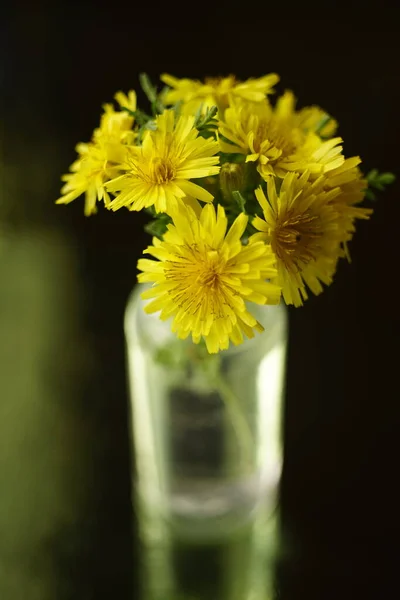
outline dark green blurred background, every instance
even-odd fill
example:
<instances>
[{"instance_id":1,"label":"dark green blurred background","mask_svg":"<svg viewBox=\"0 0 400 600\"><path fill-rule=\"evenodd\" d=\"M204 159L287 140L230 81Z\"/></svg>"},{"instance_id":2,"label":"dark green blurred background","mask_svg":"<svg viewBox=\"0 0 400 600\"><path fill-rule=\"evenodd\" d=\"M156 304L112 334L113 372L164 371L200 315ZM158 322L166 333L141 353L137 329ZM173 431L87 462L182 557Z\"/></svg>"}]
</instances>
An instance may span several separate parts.
<instances>
[{"instance_id":1,"label":"dark green blurred background","mask_svg":"<svg viewBox=\"0 0 400 600\"><path fill-rule=\"evenodd\" d=\"M95 3L18 3L1 26L0 301L0 600L131 599L137 586L138 545L130 495L130 461L122 321L126 301L135 281L135 263L148 239L143 232L144 216L123 211L84 218L82 200L67 207L54 206L60 187L60 176L74 159L75 142L88 140L98 121L102 103L111 100L116 90L138 87L138 72L145 71L155 78L161 71L191 77L235 73L242 79L276 70L281 76L280 91L292 87L302 105L318 103L338 119L347 155L362 154L366 171L373 167L399 173L399 132L400 78L396 57L400 49L397 20L381 2L378 13L361 4L362 18L349 22L333 2L330 17L295 19L285 6L280 19L268 19L268 7L231 10L232 3L221 4L221 16L201 5L185 6L186 22L178 23L174 6L159 12L152 8ZM277 577L281 600L380 598L396 593L400 542L399 497L397 490L400 422L398 362L399 314L397 295L400 207L398 182L378 202L373 220L361 223L351 247L352 264L341 264L335 284L320 298L312 298L303 309L290 311L290 343L285 427L286 457L282 491L282 525L292 551L280 558Z\"/></svg>"}]
</instances>

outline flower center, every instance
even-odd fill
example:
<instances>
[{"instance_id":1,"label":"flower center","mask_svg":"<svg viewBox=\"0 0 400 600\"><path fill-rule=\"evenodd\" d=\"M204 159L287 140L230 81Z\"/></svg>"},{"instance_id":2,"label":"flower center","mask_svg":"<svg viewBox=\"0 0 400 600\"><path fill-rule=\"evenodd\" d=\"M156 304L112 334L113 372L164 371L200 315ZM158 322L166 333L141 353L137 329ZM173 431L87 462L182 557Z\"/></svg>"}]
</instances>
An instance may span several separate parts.
<instances>
[{"instance_id":1,"label":"flower center","mask_svg":"<svg viewBox=\"0 0 400 600\"><path fill-rule=\"evenodd\" d=\"M174 165L172 161L168 158L157 157L153 159L151 167L151 178L155 183L160 184L167 183L175 178L176 174L176 170Z\"/></svg>"},{"instance_id":2,"label":"flower center","mask_svg":"<svg viewBox=\"0 0 400 600\"><path fill-rule=\"evenodd\" d=\"M220 258L217 251L213 250L207 252L205 261L199 264L200 269L196 281L196 283L202 287L206 287L210 289L215 290L219 287L220 283L221 266L220 262Z\"/></svg>"},{"instance_id":3,"label":"flower center","mask_svg":"<svg viewBox=\"0 0 400 600\"><path fill-rule=\"evenodd\" d=\"M276 228L271 239L271 245L274 252L285 265L288 270L296 271L311 261L315 260L320 250L320 240L322 233L319 217L310 213L296 214L289 212L276 224Z\"/></svg>"},{"instance_id":4,"label":"flower center","mask_svg":"<svg viewBox=\"0 0 400 600\"><path fill-rule=\"evenodd\" d=\"M175 285L169 293L173 296L175 302L189 314L194 316L205 310L210 312L215 317L223 318L222 306L224 302L226 290L223 279L226 262L215 249L207 248L199 249L196 243L185 250L186 260L177 262L171 262L165 273L166 279Z\"/></svg>"},{"instance_id":5,"label":"flower center","mask_svg":"<svg viewBox=\"0 0 400 600\"><path fill-rule=\"evenodd\" d=\"M290 129L288 130L280 124L271 119L260 123L257 129L254 141L254 146L257 152L260 152L261 144L268 139L277 149L281 151L282 155L287 156L293 153L296 149L296 145L292 137Z\"/></svg>"}]
</instances>

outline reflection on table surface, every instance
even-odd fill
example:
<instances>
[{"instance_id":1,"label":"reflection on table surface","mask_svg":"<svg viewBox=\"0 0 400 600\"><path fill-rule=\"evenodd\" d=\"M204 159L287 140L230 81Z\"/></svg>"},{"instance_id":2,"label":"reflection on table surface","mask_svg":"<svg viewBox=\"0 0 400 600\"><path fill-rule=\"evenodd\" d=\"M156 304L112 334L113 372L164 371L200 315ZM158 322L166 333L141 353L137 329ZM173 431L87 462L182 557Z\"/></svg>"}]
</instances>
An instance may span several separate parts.
<instances>
[{"instance_id":1,"label":"reflection on table surface","mask_svg":"<svg viewBox=\"0 0 400 600\"><path fill-rule=\"evenodd\" d=\"M194 536L183 538L175 533L173 522L167 522L144 508L139 512L140 540L140 562L141 600L204 600L213 597L223 600L272 600L275 596L276 579L275 574L275 566L279 544L278 512L268 513L261 507L253 515L247 524L234 531L228 531L211 540L198 539Z\"/></svg>"}]
</instances>

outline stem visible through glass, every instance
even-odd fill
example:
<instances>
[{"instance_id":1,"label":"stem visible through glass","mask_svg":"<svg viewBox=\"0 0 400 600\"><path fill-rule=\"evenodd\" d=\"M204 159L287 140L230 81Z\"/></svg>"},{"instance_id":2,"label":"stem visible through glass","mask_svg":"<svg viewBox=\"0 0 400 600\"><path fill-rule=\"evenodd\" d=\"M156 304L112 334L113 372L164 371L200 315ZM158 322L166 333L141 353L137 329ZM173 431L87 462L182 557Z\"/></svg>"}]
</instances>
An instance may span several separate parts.
<instances>
[{"instance_id":1,"label":"stem visible through glass","mask_svg":"<svg viewBox=\"0 0 400 600\"><path fill-rule=\"evenodd\" d=\"M216 369L213 377L216 388L224 402L231 421L232 426L237 436L241 455L241 460L244 465L252 464L251 463L254 442L249 425L241 408L240 401L226 382L221 373L220 369Z\"/></svg>"},{"instance_id":2,"label":"stem visible through glass","mask_svg":"<svg viewBox=\"0 0 400 600\"><path fill-rule=\"evenodd\" d=\"M156 361L162 364L175 368L187 369L188 377L198 369L203 371L204 378L212 384L219 393L225 405L230 418L231 424L237 437L241 455L241 460L244 465L251 464L254 444L249 424L246 419L240 401L225 380L222 373L221 364L222 360L220 355L209 355L204 342L196 345L188 341L188 345L182 344L182 340L177 340L164 346L157 352Z\"/></svg>"}]
</instances>

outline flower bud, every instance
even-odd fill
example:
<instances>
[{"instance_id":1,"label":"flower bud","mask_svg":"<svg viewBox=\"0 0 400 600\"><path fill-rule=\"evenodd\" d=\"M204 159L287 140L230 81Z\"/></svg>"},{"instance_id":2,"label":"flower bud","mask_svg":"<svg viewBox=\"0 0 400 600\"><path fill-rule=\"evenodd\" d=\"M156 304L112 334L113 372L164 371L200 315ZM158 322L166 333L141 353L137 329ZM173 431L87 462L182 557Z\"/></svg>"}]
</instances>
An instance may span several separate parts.
<instances>
[{"instance_id":1,"label":"flower bud","mask_svg":"<svg viewBox=\"0 0 400 600\"><path fill-rule=\"evenodd\" d=\"M225 200L232 201L232 192L237 191L242 191L243 189L245 176L243 164L235 163L227 163L222 164L219 176L220 182L220 187Z\"/></svg>"}]
</instances>

